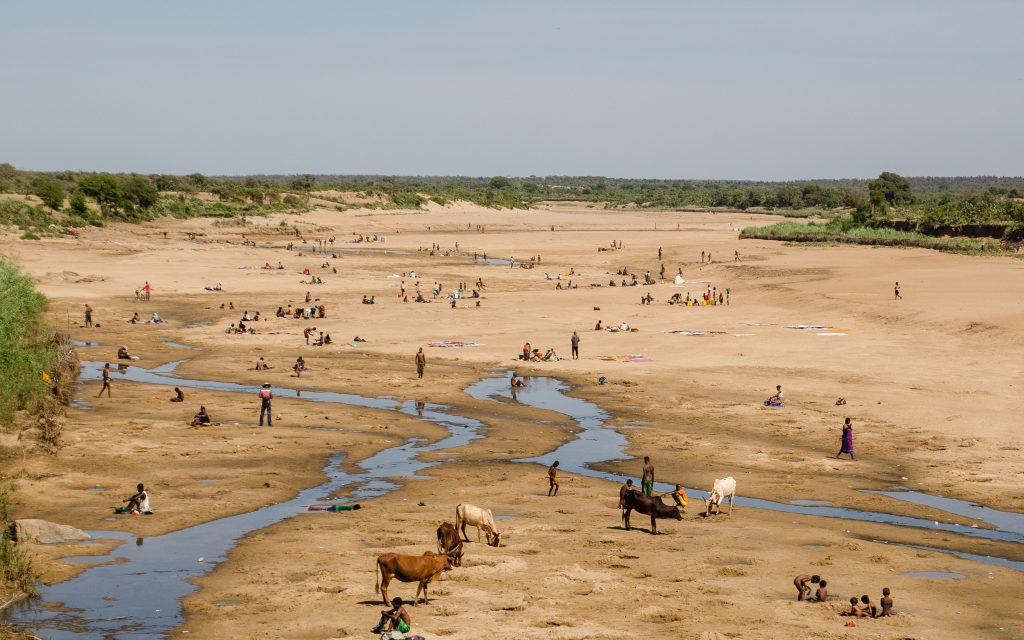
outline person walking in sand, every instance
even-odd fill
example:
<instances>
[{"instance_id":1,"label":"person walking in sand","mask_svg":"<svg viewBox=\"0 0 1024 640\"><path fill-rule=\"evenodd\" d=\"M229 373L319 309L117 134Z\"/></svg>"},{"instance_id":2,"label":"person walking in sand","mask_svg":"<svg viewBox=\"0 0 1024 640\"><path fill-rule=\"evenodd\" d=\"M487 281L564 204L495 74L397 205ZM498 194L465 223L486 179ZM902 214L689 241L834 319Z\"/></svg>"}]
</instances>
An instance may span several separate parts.
<instances>
[{"instance_id":1,"label":"person walking in sand","mask_svg":"<svg viewBox=\"0 0 1024 640\"><path fill-rule=\"evenodd\" d=\"M273 396L270 383L264 382L258 393L261 403L259 425L261 427L263 426L264 416L266 416L267 422L267 427L272 426L272 414L271 401Z\"/></svg>"},{"instance_id":2,"label":"person walking in sand","mask_svg":"<svg viewBox=\"0 0 1024 640\"><path fill-rule=\"evenodd\" d=\"M643 493L650 498L653 494L654 474L654 467L648 456L644 456L644 465L642 471L642 480L641 484Z\"/></svg>"},{"instance_id":3,"label":"person walking in sand","mask_svg":"<svg viewBox=\"0 0 1024 640\"><path fill-rule=\"evenodd\" d=\"M842 454L849 454L851 460L855 460L853 445L852 423L850 418L846 416L842 431L841 440L841 448L835 457L839 459Z\"/></svg>"},{"instance_id":4,"label":"person walking in sand","mask_svg":"<svg viewBox=\"0 0 1024 640\"><path fill-rule=\"evenodd\" d=\"M894 299L897 300L902 299L901 292L901 288L899 282L895 282L894 289Z\"/></svg>"},{"instance_id":5,"label":"person walking in sand","mask_svg":"<svg viewBox=\"0 0 1024 640\"><path fill-rule=\"evenodd\" d=\"M102 397L103 392L106 391L109 399L111 396L111 382L110 367L109 363L105 363L102 372L102 386L97 398Z\"/></svg>"},{"instance_id":6,"label":"person walking in sand","mask_svg":"<svg viewBox=\"0 0 1024 640\"><path fill-rule=\"evenodd\" d=\"M571 354L573 360L578 359L579 355L579 345L580 339L576 331L574 331L571 338Z\"/></svg>"},{"instance_id":7,"label":"person walking in sand","mask_svg":"<svg viewBox=\"0 0 1024 640\"><path fill-rule=\"evenodd\" d=\"M422 346L418 351L415 357L415 361L417 373L418 378L422 380L426 361Z\"/></svg>"},{"instance_id":8,"label":"person walking in sand","mask_svg":"<svg viewBox=\"0 0 1024 640\"><path fill-rule=\"evenodd\" d=\"M559 465L559 461L555 460L548 470L549 486L548 497L557 496L559 486L557 472Z\"/></svg>"},{"instance_id":9,"label":"person walking in sand","mask_svg":"<svg viewBox=\"0 0 1024 640\"><path fill-rule=\"evenodd\" d=\"M84 313L85 319L85 327L93 327L92 317L93 309L89 304L85 304L85 309Z\"/></svg>"}]
</instances>

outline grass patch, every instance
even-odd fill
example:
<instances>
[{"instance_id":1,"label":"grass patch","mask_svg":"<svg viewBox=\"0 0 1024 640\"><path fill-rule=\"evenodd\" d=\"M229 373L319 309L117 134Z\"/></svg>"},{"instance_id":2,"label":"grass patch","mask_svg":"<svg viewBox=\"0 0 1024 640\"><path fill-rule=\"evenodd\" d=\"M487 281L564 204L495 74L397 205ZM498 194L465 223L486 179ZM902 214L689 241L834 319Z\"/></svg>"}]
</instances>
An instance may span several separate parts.
<instances>
[{"instance_id":1,"label":"grass patch","mask_svg":"<svg viewBox=\"0 0 1024 640\"><path fill-rule=\"evenodd\" d=\"M29 596L37 595L38 591L36 586L37 576L33 567L31 558L25 550L17 546L10 538L8 530L5 528L0 534L0 576L6 584Z\"/></svg>"},{"instance_id":2,"label":"grass patch","mask_svg":"<svg viewBox=\"0 0 1024 640\"><path fill-rule=\"evenodd\" d=\"M974 254L999 252L999 244L993 239L943 236L937 237L915 232L857 226L847 217L835 219L825 223L783 221L775 224L762 227L747 227L740 234L740 239L760 239L797 242L847 243L864 245L918 247L950 252Z\"/></svg>"},{"instance_id":3,"label":"grass patch","mask_svg":"<svg viewBox=\"0 0 1024 640\"><path fill-rule=\"evenodd\" d=\"M44 323L44 315L47 305L46 298L36 291L32 281L8 261L0 259L0 317L0 378L5 382L0 388L0 424L10 424L16 411L27 410L32 413L38 412L50 393L49 381L53 376L53 368L56 361L57 350Z\"/></svg>"}]
</instances>

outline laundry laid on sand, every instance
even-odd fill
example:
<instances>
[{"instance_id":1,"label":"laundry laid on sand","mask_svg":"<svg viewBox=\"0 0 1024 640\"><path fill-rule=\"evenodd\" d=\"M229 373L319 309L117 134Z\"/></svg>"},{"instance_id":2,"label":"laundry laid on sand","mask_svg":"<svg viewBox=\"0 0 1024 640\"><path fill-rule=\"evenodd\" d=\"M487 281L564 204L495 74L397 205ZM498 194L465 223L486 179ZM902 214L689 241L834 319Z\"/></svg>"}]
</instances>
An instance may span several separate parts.
<instances>
[{"instance_id":1,"label":"laundry laid on sand","mask_svg":"<svg viewBox=\"0 0 1024 640\"><path fill-rule=\"evenodd\" d=\"M602 356L598 359L605 361L628 362L654 362L654 360L648 358L641 354L636 354L632 355L624 355Z\"/></svg>"},{"instance_id":2,"label":"laundry laid on sand","mask_svg":"<svg viewBox=\"0 0 1024 640\"><path fill-rule=\"evenodd\" d=\"M786 325L786 328L801 330L826 330L834 328L830 325L807 325L800 324L796 325Z\"/></svg>"},{"instance_id":3,"label":"laundry laid on sand","mask_svg":"<svg viewBox=\"0 0 1024 640\"><path fill-rule=\"evenodd\" d=\"M434 341L428 342L428 346L432 347L447 348L476 347L482 345L482 343L475 342L455 341Z\"/></svg>"},{"instance_id":4,"label":"laundry laid on sand","mask_svg":"<svg viewBox=\"0 0 1024 640\"><path fill-rule=\"evenodd\" d=\"M710 337L729 334L728 332L722 331L689 330L688 330L671 330L663 332L669 334L676 334L694 336L705 336Z\"/></svg>"}]
</instances>

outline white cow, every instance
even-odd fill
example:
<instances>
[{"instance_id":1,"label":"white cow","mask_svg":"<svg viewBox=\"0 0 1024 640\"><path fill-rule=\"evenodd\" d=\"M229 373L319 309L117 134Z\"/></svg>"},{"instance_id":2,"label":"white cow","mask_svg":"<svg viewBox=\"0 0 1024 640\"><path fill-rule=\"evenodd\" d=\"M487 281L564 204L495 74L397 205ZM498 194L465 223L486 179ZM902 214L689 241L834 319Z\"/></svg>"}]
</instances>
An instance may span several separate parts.
<instances>
[{"instance_id":1,"label":"white cow","mask_svg":"<svg viewBox=\"0 0 1024 640\"><path fill-rule=\"evenodd\" d=\"M467 504L459 504L456 508L456 521L455 526L457 530L461 531L463 537L468 542L469 540L465 530L467 525L477 526L478 542L480 542L480 532L482 528L486 536L488 545L499 547L501 534L496 525L491 510L482 508Z\"/></svg>"},{"instance_id":2,"label":"white cow","mask_svg":"<svg viewBox=\"0 0 1024 640\"><path fill-rule=\"evenodd\" d=\"M720 513L720 507L723 500L728 496L729 502L729 509L728 514L731 515L733 507L736 490L736 482L734 478L730 476L723 479L715 479L713 487L708 497L704 499L706 506L706 516L710 516L712 507L714 507L717 515Z\"/></svg>"}]
</instances>

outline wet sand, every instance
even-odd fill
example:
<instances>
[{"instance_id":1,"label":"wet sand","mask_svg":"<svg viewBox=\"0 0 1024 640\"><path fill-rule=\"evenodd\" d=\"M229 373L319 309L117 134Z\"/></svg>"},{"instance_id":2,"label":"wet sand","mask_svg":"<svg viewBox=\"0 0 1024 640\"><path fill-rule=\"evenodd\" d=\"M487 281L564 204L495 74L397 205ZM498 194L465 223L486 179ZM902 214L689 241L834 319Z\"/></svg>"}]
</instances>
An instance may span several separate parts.
<instances>
[{"instance_id":1,"label":"wet sand","mask_svg":"<svg viewBox=\"0 0 1024 640\"><path fill-rule=\"evenodd\" d=\"M1023 633L1018 572L937 553L870 542L879 539L1023 559L1020 546L910 529L767 512L743 507L743 496L782 501L801 499L971 525L971 519L860 491L900 486L1017 511L1024 511L1016 399L1020 388L1024 286L1019 260L883 248L794 246L737 239L733 227L772 222L767 215L612 212L554 205L549 211L501 212L458 207L421 212L323 212L258 220L244 231L262 247L240 246L241 229L200 220L87 230L81 240L5 241L5 250L34 275L51 301L51 318L78 339L101 343L81 350L84 360L107 360L124 343L148 366L188 358L178 372L192 378L347 392L445 404L489 424L485 439L426 457L447 462L354 513L304 514L248 536L184 603L190 637L366 637L380 610L372 591L374 557L381 552L433 549L434 528L462 501L492 507L508 531L506 547L468 546L466 566L447 575L413 615L417 630L427 636L472 637L484 626L493 637L607 637L646 633L715 638L720 634L910 637L1014 637ZM290 499L301 489L319 484L327 457L341 450L349 466L408 437L439 439L444 429L397 413L277 398L274 429L255 429L257 402L237 394L187 390L185 404L167 403L171 390L119 382L115 375L114 400L94 399L98 384L85 383L81 395L89 409L69 412L65 447L54 457L32 454L19 461L20 517L43 517L84 528L129 531L143 538ZM512 403L473 400L462 390L481 376L509 371L559 377L611 414L610 425L624 427L630 456L652 455L659 480L708 489L715 477L735 476L739 487L736 513L704 521L692 502L684 522L661 522L662 537L618 530L617 485L569 475L557 499L547 500L543 467L499 461L541 455L571 437L571 421ZM893 588L900 617L845 628L836 607L791 603L792 576L805 571L825 574L836 599ZM398 302L396 275L415 269L427 297L432 283L486 282L482 305ZM267 319L246 337L223 333L247 309L268 317L280 305L301 305L307 289L328 307L324 320ZM286 251L279 221L297 225L308 240L337 235L336 249L361 249L327 259L339 274L319 268L325 257ZM109 520L112 505L141 480L152 489L158 516ZM658 272L658 246L669 278L682 266L688 284L608 288L618 269ZM664 304L671 293L702 293L706 282L732 292L729 306L681 308ZM525 341L568 357L571 331L581 334L581 360L526 364L513 360ZM38 549L44 574L53 581L79 569L54 558L106 548L95 545ZM857 462L834 460L842 417L854 418ZM531 270L476 264L472 253L521 260L540 253L541 263ZM198 430L185 425L202 402L224 426ZM301 333L307 325L330 333L337 345L306 348ZM785 386L787 407L777 411L759 406L776 384ZM429 256L416 248L459 241L459 256ZM950 571L968 576L960 581L901 576L912 571ZM482 346L452 350L425 347L430 340L473 340ZM429 356L426 379L416 381L412 356L421 345ZM636 333L593 332L596 320L639 327ZM152 302L135 302L132 293L146 278L156 287ZM168 325L128 325L134 310L145 318L157 310ZM89 330L77 326L88 301L103 327ZM352 232L385 234L387 243L349 244ZM313 370L296 380L287 368L301 353ZM640 464L623 460L599 468L636 475ZM581 288L557 292L545 273L578 283ZM652 362L602 361L599 356L643 354ZM324 285L301 285L303 267L324 278ZM261 354L275 367L268 372L247 371ZM724 331L713 337L663 333L670 330ZM827 331L787 329L789 324L822 324ZM902 282L904 301L891 301L895 280ZM709 249L715 262L700 265L700 251ZM616 239L626 249L598 252ZM360 305L362 295L375 295L377 305ZM284 271L257 268L282 261ZM189 243L185 231L206 234ZM216 281L224 292L201 290ZM638 303L650 291L654 305Z\"/></svg>"}]
</instances>

